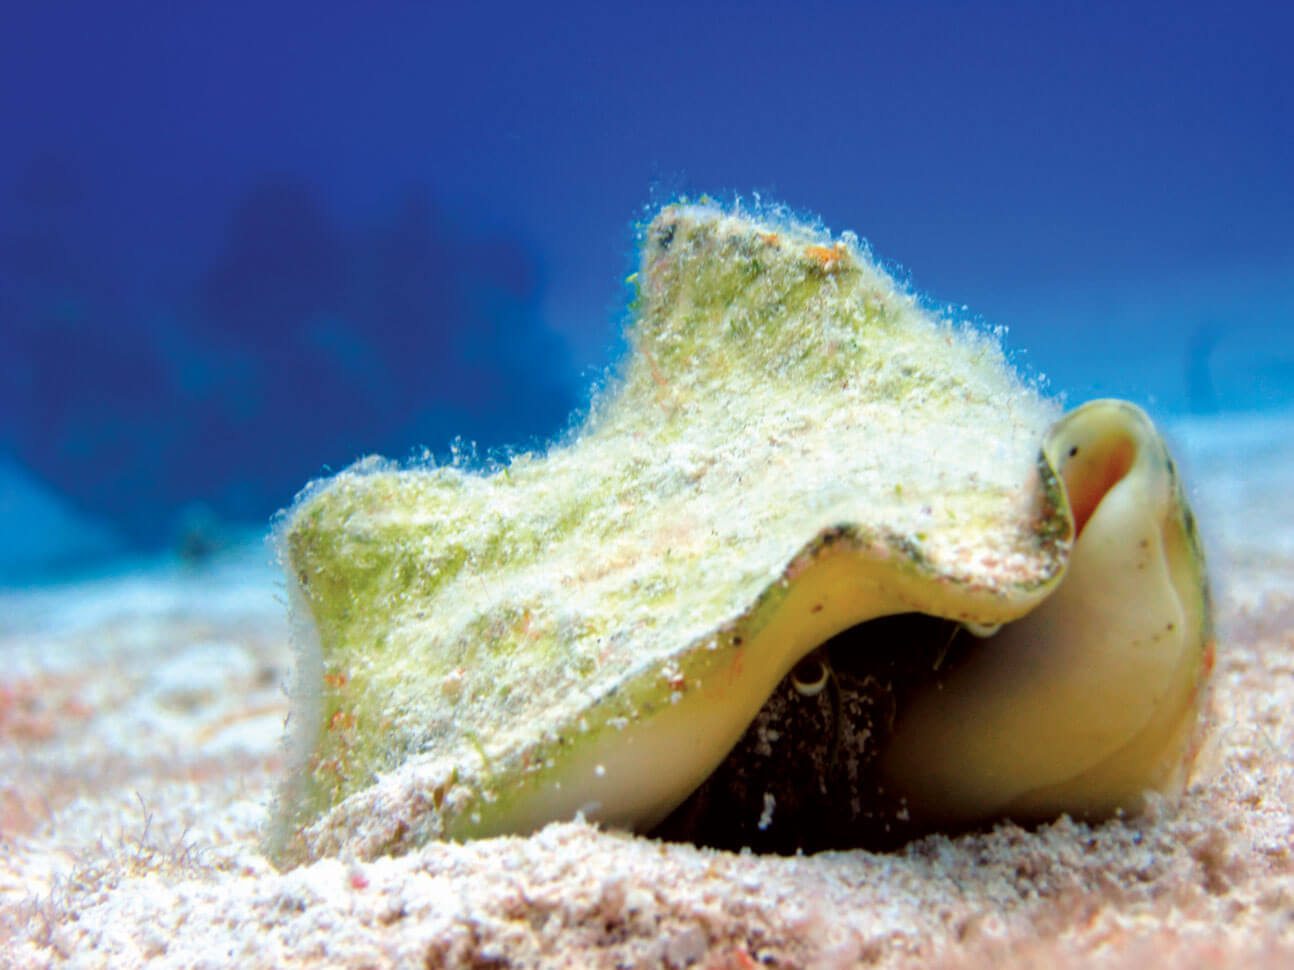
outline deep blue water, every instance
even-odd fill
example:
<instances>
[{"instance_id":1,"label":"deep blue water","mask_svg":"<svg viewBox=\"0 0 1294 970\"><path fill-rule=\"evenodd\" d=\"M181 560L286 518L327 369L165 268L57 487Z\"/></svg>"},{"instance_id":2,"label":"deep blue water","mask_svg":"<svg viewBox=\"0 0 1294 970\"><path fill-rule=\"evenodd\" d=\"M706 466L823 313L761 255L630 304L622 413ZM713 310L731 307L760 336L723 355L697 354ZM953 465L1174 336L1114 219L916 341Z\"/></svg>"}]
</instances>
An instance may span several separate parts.
<instances>
[{"instance_id":1,"label":"deep blue water","mask_svg":"<svg viewBox=\"0 0 1294 970\"><path fill-rule=\"evenodd\" d=\"M562 429L590 383L617 355L635 219L677 193L758 194L857 232L920 292L1008 331L1018 361L1074 400L1114 392L1166 414L1294 407L1294 14L1288 4L765 4L115 3L11 4L0 28L0 558L10 580L97 549L173 547L184 536L260 527L311 477L368 453L445 452L455 434L488 449L538 443Z\"/></svg>"}]
</instances>

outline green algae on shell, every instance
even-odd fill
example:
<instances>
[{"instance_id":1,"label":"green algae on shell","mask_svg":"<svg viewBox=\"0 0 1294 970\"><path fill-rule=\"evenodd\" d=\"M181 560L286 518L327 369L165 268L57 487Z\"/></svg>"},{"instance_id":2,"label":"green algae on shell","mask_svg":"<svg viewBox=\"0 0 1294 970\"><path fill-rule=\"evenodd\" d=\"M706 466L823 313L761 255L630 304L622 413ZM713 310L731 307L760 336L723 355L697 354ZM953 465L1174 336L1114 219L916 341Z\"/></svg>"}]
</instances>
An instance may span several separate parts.
<instances>
[{"instance_id":1,"label":"green algae on shell","mask_svg":"<svg viewBox=\"0 0 1294 970\"><path fill-rule=\"evenodd\" d=\"M283 863L341 851L364 856L400 851L431 839L521 832L576 814L645 831L665 817L714 770L794 663L833 635L872 618L913 611L988 629L1024 616L1047 598L1063 575L1075 529L1063 483L1041 444L1058 411L1015 376L994 340L933 318L847 238L835 241L808 227L681 203L664 208L645 231L629 356L619 381L600 397L580 432L542 456L522 455L491 474L451 467L402 469L368 460L308 490L284 519L279 536L300 640L289 770L268 845Z\"/></svg>"}]
</instances>

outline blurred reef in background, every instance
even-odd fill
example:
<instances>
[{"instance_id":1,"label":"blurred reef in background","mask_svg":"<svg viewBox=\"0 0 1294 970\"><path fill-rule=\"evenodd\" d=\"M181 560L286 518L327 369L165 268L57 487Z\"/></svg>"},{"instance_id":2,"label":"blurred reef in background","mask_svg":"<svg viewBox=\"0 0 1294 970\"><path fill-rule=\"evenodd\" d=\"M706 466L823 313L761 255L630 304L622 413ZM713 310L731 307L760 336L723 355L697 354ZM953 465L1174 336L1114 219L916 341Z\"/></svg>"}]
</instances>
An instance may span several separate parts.
<instances>
[{"instance_id":1,"label":"blurred reef in background","mask_svg":"<svg viewBox=\"0 0 1294 970\"><path fill-rule=\"evenodd\" d=\"M574 375L564 343L539 318L540 271L532 251L515 239L453 223L424 188L415 186L370 225L343 225L311 183L291 176L264 177L247 187L211 250L211 262L188 278L150 280L145 303L126 289L112 235L88 230L78 216L86 189L73 163L52 154L35 158L17 185L5 186L19 219L0 230L0 314L13 367L0 386L0 453L67 499L76 511L113 525L132 548L204 542L203 532L223 522L263 523L308 480L366 454L408 455L416 445L442 450L458 437L483 451L552 436L576 404Z\"/></svg>"}]
</instances>

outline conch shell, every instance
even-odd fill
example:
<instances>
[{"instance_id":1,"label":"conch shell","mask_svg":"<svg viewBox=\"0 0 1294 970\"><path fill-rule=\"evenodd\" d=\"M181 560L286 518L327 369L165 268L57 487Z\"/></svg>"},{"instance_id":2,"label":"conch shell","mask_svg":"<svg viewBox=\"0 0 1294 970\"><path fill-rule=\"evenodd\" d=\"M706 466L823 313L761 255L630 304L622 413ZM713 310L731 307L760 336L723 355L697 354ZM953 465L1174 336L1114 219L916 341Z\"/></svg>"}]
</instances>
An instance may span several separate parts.
<instances>
[{"instance_id":1,"label":"conch shell","mask_svg":"<svg viewBox=\"0 0 1294 970\"><path fill-rule=\"evenodd\" d=\"M986 636L916 681L876 742L874 778L900 813L932 825L969 825L1006 815L1033 820L1066 811L1096 817L1139 808L1146 790L1178 791L1192 757L1213 643L1200 544L1171 462L1149 419L1131 404L1095 401L1065 417L1014 374L995 339L932 316L880 269L849 234L837 241L810 227L701 204L664 207L645 230L629 359L577 431L542 455L522 454L485 473L454 466L401 468L372 458L305 490L278 530L300 648L290 735L291 763L268 846L284 864L338 852L362 856L401 851L429 840L524 832L576 814L645 832L662 822L717 769L797 663L837 635L877 618L919 613Z\"/></svg>"}]
</instances>

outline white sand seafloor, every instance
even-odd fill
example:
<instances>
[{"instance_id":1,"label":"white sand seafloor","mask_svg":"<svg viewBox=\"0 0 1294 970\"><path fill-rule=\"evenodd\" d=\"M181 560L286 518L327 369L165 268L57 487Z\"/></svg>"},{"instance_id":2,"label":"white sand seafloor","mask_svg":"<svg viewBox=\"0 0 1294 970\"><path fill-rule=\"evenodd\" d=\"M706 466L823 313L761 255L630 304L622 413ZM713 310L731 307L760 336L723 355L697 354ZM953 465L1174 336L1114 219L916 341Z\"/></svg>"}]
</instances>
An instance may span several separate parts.
<instances>
[{"instance_id":1,"label":"white sand seafloor","mask_svg":"<svg viewBox=\"0 0 1294 970\"><path fill-rule=\"evenodd\" d=\"M199 571L162 565L68 585L0 593L0 963L6 966L387 966L1012 967L1294 967L1294 417L1220 418L1172 427L1212 556L1220 631L1210 740L1181 805L1161 805L1146 818L1089 826L1063 819L1033 832L1006 824L986 834L928 838L892 855L845 851L791 859L716 852L602 831L578 821L553 825L530 837L428 846L409 855L366 863L330 860L279 873L257 845L283 762L280 747L291 658L286 617L266 549L241 550Z\"/></svg>"}]
</instances>

